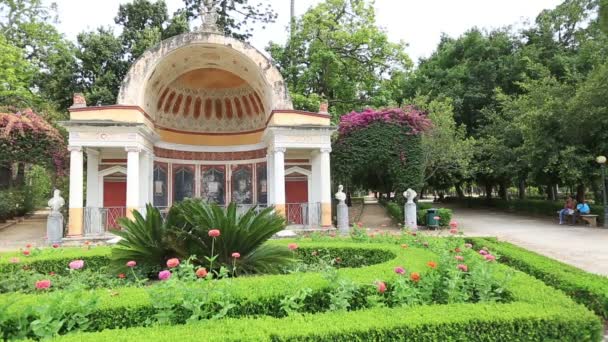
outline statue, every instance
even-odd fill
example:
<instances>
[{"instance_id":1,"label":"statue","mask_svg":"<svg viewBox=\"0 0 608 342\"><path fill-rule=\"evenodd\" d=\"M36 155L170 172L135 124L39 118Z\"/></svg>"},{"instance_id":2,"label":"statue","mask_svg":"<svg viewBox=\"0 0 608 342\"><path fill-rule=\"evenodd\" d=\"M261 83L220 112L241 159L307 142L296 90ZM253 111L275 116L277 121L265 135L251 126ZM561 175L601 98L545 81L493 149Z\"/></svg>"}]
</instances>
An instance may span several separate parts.
<instances>
[{"instance_id":1,"label":"statue","mask_svg":"<svg viewBox=\"0 0 608 342\"><path fill-rule=\"evenodd\" d=\"M345 202L347 196L343 191L343 185L338 185L338 191L335 195L335 197L339 202L337 206L337 223L338 229L341 235L349 235L349 226L348 207Z\"/></svg>"},{"instance_id":2,"label":"statue","mask_svg":"<svg viewBox=\"0 0 608 342\"><path fill-rule=\"evenodd\" d=\"M65 201L60 195L60 190L56 189L54 191L53 199L52 197L48 202L48 206L50 207L52 213L58 213L63 206L65 205Z\"/></svg>"},{"instance_id":3,"label":"statue","mask_svg":"<svg viewBox=\"0 0 608 342\"><path fill-rule=\"evenodd\" d=\"M218 18L217 10L215 7L215 0L205 0L201 6L200 13L202 24L199 30L203 32L217 33L221 32L217 24Z\"/></svg>"},{"instance_id":4,"label":"statue","mask_svg":"<svg viewBox=\"0 0 608 342\"><path fill-rule=\"evenodd\" d=\"M417 196L417 194L413 189L409 188L403 193L403 196L407 199L407 203L413 203L413 199Z\"/></svg>"},{"instance_id":5,"label":"statue","mask_svg":"<svg viewBox=\"0 0 608 342\"><path fill-rule=\"evenodd\" d=\"M408 188L403 194L407 201L404 206L404 211L405 227L412 229L417 229L417 212L416 205L413 201L417 194L412 188Z\"/></svg>"},{"instance_id":6,"label":"statue","mask_svg":"<svg viewBox=\"0 0 608 342\"><path fill-rule=\"evenodd\" d=\"M56 189L55 188L53 197L47 202L52 212L48 215L47 222L47 239L49 244L56 244L62 242L63 234L63 216L60 211L65 204L65 200L60 196L60 190Z\"/></svg>"}]
</instances>

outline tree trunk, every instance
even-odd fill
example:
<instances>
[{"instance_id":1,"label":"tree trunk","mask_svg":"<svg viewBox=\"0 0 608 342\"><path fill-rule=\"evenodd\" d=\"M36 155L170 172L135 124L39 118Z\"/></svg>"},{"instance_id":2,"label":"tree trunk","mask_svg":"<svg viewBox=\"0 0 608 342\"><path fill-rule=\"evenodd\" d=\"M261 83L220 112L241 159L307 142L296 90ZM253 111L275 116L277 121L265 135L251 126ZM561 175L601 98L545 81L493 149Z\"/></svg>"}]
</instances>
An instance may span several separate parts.
<instances>
[{"instance_id":1,"label":"tree trunk","mask_svg":"<svg viewBox=\"0 0 608 342\"><path fill-rule=\"evenodd\" d=\"M520 179L518 185L518 197L520 200L524 200L526 195L525 193L526 187L526 183L524 179Z\"/></svg>"},{"instance_id":2,"label":"tree trunk","mask_svg":"<svg viewBox=\"0 0 608 342\"><path fill-rule=\"evenodd\" d=\"M506 182L502 181L499 185L499 196L502 200L506 200L508 199L507 192L507 186Z\"/></svg>"},{"instance_id":3,"label":"tree trunk","mask_svg":"<svg viewBox=\"0 0 608 342\"><path fill-rule=\"evenodd\" d=\"M462 183L457 183L455 186L455 191L456 189L457 196L459 199L463 199L465 196L465 195L462 188Z\"/></svg>"},{"instance_id":4,"label":"tree trunk","mask_svg":"<svg viewBox=\"0 0 608 342\"><path fill-rule=\"evenodd\" d=\"M555 201L557 196L556 195L556 186L552 184L547 186L547 199L551 201Z\"/></svg>"},{"instance_id":5,"label":"tree trunk","mask_svg":"<svg viewBox=\"0 0 608 342\"><path fill-rule=\"evenodd\" d=\"M10 165L1 165L0 168L0 189L5 189L10 187L11 181L12 172L11 167Z\"/></svg>"},{"instance_id":6,"label":"tree trunk","mask_svg":"<svg viewBox=\"0 0 608 342\"><path fill-rule=\"evenodd\" d=\"M488 182L487 182L483 185L485 185L485 195L487 200L490 201L492 197L492 184Z\"/></svg>"},{"instance_id":7,"label":"tree trunk","mask_svg":"<svg viewBox=\"0 0 608 342\"><path fill-rule=\"evenodd\" d=\"M578 184L576 190L576 199L578 203L582 203L584 201L585 197L586 188L585 187L583 184Z\"/></svg>"},{"instance_id":8,"label":"tree trunk","mask_svg":"<svg viewBox=\"0 0 608 342\"><path fill-rule=\"evenodd\" d=\"M21 187L25 185L25 164L23 163L18 163L17 166L17 172L14 185L18 187Z\"/></svg>"},{"instance_id":9,"label":"tree trunk","mask_svg":"<svg viewBox=\"0 0 608 342\"><path fill-rule=\"evenodd\" d=\"M347 189L346 196L346 202L345 202L348 207L352 207L352 195L350 191L348 190Z\"/></svg>"}]
</instances>

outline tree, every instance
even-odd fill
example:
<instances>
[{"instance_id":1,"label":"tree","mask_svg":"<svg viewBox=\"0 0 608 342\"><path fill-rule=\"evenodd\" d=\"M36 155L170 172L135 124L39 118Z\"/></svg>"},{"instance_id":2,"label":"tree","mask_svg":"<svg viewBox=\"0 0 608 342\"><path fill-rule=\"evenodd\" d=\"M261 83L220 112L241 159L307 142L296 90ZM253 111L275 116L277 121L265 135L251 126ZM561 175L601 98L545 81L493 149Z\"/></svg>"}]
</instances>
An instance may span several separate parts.
<instances>
[{"instance_id":1,"label":"tree","mask_svg":"<svg viewBox=\"0 0 608 342\"><path fill-rule=\"evenodd\" d=\"M5 37L0 36L0 105L9 105L18 107L25 106L32 106L34 95L30 89L36 71L34 67L24 58L24 54L22 50L8 43Z\"/></svg>"},{"instance_id":2,"label":"tree","mask_svg":"<svg viewBox=\"0 0 608 342\"><path fill-rule=\"evenodd\" d=\"M430 127L430 122L424 113L411 106L403 109L391 109L380 111L367 110L363 112L354 112L340 117L339 134L332 147L332 172L334 179L348 186L353 186L388 193L395 191L399 194L409 188L420 189L423 181L424 164L422 158L421 134Z\"/></svg>"},{"instance_id":3,"label":"tree","mask_svg":"<svg viewBox=\"0 0 608 342\"><path fill-rule=\"evenodd\" d=\"M381 89L382 82L393 72L406 70L412 65L404 50L404 44L390 43L386 33L376 26L373 4L362 0L328 0L310 9L294 23L294 30L284 46L271 43L267 49L276 62L285 79L294 98L303 99L313 96L321 96L328 100L332 113L337 114L347 113L354 109L360 110L369 105L378 106L385 106L389 104ZM300 107L300 101L294 101L295 107Z\"/></svg>"},{"instance_id":4,"label":"tree","mask_svg":"<svg viewBox=\"0 0 608 342\"><path fill-rule=\"evenodd\" d=\"M263 23L272 23L277 19L277 14L273 11L271 3L266 1L232 0L183 0L185 7L183 12L188 20L200 18L201 11L203 4L211 6L217 11L218 17L218 25L225 34L240 40L248 40L252 35L252 28L250 24L258 22Z\"/></svg>"}]
</instances>

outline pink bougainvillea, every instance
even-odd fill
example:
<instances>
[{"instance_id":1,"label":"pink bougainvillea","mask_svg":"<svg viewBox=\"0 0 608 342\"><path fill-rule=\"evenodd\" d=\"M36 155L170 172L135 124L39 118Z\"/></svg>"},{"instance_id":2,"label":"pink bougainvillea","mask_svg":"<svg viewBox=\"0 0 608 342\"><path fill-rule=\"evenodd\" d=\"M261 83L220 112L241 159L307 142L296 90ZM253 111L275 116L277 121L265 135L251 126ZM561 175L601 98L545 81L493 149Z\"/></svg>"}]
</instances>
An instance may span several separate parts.
<instances>
[{"instance_id":1,"label":"pink bougainvillea","mask_svg":"<svg viewBox=\"0 0 608 342\"><path fill-rule=\"evenodd\" d=\"M408 106L403 109L399 108L380 110L376 111L372 109L367 109L362 112L354 112L344 115L340 118L339 131L340 135L346 135L359 129L364 128L375 122L387 122L399 125L408 125L411 129L410 134L418 134L430 128L432 124L426 113L418 109L414 106Z\"/></svg>"}]
</instances>

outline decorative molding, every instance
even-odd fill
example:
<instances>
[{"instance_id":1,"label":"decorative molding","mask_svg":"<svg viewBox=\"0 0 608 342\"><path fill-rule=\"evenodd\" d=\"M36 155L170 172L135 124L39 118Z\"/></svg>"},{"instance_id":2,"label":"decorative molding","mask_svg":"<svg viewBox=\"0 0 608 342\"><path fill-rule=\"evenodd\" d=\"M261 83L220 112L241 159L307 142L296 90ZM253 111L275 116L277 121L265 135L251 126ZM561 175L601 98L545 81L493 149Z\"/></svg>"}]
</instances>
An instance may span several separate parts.
<instances>
[{"instance_id":1,"label":"decorative molding","mask_svg":"<svg viewBox=\"0 0 608 342\"><path fill-rule=\"evenodd\" d=\"M192 152L240 152L253 151L267 148L266 147L266 144L262 142L262 143L246 145L222 146L207 146L189 145L172 143L160 141L155 144L155 147L163 149L170 150Z\"/></svg>"},{"instance_id":2,"label":"decorative molding","mask_svg":"<svg viewBox=\"0 0 608 342\"><path fill-rule=\"evenodd\" d=\"M324 148L320 148L320 152L323 153L330 153L332 152L332 148L330 147L322 147Z\"/></svg>"},{"instance_id":3,"label":"decorative molding","mask_svg":"<svg viewBox=\"0 0 608 342\"><path fill-rule=\"evenodd\" d=\"M92 148L86 148L86 151L87 155L94 156L98 156L100 155L100 151L96 149Z\"/></svg>"},{"instance_id":4,"label":"decorative molding","mask_svg":"<svg viewBox=\"0 0 608 342\"><path fill-rule=\"evenodd\" d=\"M67 148L69 152L82 152L83 147L81 146L75 145L71 145L67 147Z\"/></svg>"},{"instance_id":5,"label":"decorative molding","mask_svg":"<svg viewBox=\"0 0 608 342\"><path fill-rule=\"evenodd\" d=\"M142 150L143 149L138 146L126 146L125 149L125 151L129 153L132 152L136 152L138 153L142 151Z\"/></svg>"}]
</instances>

